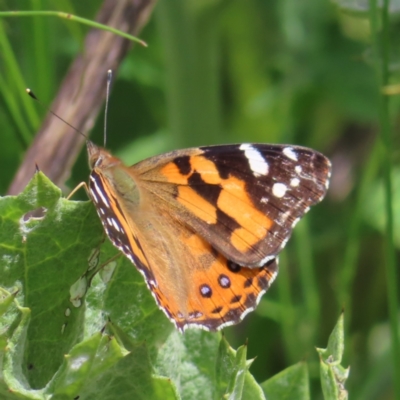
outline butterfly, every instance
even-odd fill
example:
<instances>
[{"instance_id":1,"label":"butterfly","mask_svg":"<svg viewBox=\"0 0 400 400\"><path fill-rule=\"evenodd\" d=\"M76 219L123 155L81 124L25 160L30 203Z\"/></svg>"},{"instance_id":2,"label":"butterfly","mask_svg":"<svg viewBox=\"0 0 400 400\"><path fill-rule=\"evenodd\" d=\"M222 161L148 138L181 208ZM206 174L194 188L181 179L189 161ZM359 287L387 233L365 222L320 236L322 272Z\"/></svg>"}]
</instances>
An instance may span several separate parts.
<instances>
[{"instance_id":1,"label":"butterfly","mask_svg":"<svg viewBox=\"0 0 400 400\"><path fill-rule=\"evenodd\" d=\"M88 141L87 146L91 171L88 189L106 233L113 244L126 255L142 274L158 305L181 332L192 326L212 331L240 322L254 308L278 274L278 254L286 244L295 225L310 207L323 199L328 188L332 165L325 156L311 149L291 145L245 144L200 147L174 151L150 158L128 167L106 150Z\"/></svg>"}]
</instances>

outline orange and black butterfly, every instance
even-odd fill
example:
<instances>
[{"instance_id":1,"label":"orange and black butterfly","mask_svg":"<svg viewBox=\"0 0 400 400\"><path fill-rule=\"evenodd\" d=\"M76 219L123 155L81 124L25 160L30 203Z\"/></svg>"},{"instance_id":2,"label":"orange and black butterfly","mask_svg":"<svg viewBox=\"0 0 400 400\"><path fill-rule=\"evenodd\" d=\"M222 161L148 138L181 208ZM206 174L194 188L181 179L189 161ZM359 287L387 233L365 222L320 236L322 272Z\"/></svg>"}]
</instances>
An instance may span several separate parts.
<instances>
[{"instance_id":1,"label":"orange and black butterfly","mask_svg":"<svg viewBox=\"0 0 400 400\"><path fill-rule=\"evenodd\" d=\"M278 254L286 244L295 225L310 207L323 199L328 187L331 170L330 162L325 156L311 149L289 145L245 144L202 147L175 151L151 158L128 167L106 150L87 141L91 170L89 185L89 192L106 232L112 243L132 261L143 275L158 304L179 330L195 327L213 331L240 322L248 312L252 311L275 278L278 271Z\"/></svg>"}]
</instances>

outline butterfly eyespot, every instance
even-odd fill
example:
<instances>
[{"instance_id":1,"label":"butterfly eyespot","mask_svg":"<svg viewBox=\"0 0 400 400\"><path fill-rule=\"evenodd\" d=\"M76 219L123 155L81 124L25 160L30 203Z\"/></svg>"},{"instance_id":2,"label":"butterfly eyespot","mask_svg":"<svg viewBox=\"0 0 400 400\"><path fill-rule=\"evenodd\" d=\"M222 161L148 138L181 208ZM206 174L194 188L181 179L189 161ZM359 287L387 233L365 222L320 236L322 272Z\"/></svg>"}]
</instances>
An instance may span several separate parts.
<instances>
[{"instance_id":1,"label":"butterfly eyespot","mask_svg":"<svg viewBox=\"0 0 400 400\"><path fill-rule=\"evenodd\" d=\"M235 303L240 302L240 301L242 297L242 295L237 295L235 296L230 300L230 304L234 304Z\"/></svg>"},{"instance_id":2,"label":"butterfly eyespot","mask_svg":"<svg viewBox=\"0 0 400 400\"><path fill-rule=\"evenodd\" d=\"M225 289L229 288L231 286L231 282L229 278L226 275L222 274L218 277L218 281L221 287Z\"/></svg>"},{"instance_id":3,"label":"butterfly eyespot","mask_svg":"<svg viewBox=\"0 0 400 400\"><path fill-rule=\"evenodd\" d=\"M200 293L202 297L206 298L210 298L212 295L212 289L206 284L202 284L200 287Z\"/></svg>"},{"instance_id":4,"label":"butterfly eyespot","mask_svg":"<svg viewBox=\"0 0 400 400\"><path fill-rule=\"evenodd\" d=\"M236 263L232 262L233 261L228 261L227 263L228 269L232 272L236 273L240 271L241 270L241 266Z\"/></svg>"},{"instance_id":5,"label":"butterfly eyespot","mask_svg":"<svg viewBox=\"0 0 400 400\"><path fill-rule=\"evenodd\" d=\"M221 306L217 307L210 312L213 314L218 314L224 309L222 308L224 307Z\"/></svg>"},{"instance_id":6,"label":"butterfly eyespot","mask_svg":"<svg viewBox=\"0 0 400 400\"><path fill-rule=\"evenodd\" d=\"M245 281L243 286L245 287L243 288L248 288L252 286L253 282L253 279L254 278L250 277L245 280L247 281Z\"/></svg>"}]
</instances>

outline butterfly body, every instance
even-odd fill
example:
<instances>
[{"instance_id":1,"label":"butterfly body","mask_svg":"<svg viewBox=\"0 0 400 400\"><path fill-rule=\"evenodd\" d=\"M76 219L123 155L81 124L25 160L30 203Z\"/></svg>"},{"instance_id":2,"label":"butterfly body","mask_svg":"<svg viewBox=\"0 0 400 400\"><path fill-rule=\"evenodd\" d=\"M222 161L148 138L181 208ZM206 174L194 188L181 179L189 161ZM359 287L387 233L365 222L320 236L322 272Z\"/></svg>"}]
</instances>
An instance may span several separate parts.
<instances>
[{"instance_id":1,"label":"butterfly body","mask_svg":"<svg viewBox=\"0 0 400 400\"><path fill-rule=\"evenodd\" d=\"M128 167L106 150L88 142L89 163L92 170L89 182L89 192L108 236L113 244L130 259L144 276L147 284L160 307L181 331L193 326L213 331L238 322L257 305L258 301L277 275L277 255L286 243L295 224L309 208L323 198L327 189L330 172L330 162L323 155L310 149L295 146L251 144L212 146L180 150L153 157Z\"/></svg>"}]
</instances>

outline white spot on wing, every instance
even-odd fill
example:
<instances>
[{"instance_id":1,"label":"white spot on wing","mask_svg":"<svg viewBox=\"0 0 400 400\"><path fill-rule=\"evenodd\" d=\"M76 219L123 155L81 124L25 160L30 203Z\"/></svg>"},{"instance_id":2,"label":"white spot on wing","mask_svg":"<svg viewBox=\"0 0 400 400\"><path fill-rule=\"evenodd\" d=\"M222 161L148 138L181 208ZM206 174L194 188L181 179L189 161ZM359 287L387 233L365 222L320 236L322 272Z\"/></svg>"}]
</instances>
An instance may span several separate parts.
<instances>
[{"instance_id":1,"label":"white spot on wing","mask_svg":"<svg viewBox=\"0 0 400 400\"><path fill-rule=\"evenodd\" d=\"M267 175L269 171L269 166L265 159L259 151L253 146L249 144L243 144L240 146L240 150L244 151L245 156L249 163L251 169L256 177L262 175Z\"/></svg>"},{"instance_id":2,"label":"white spot on wing","mask_svg":"<svg viewBox=\"0 0 400 400\"><path fill-rule=\"evenodd\" d=\"M285 194L287 190L287 186L285 184L281 183L275 183L272 188L272 193L274 196L278 198L282 198Z\"/></svg>"},{"instance_id":3,"label":"white spot on wing","mask_svg":"<svg viewBox=\"0 0 400 400\"><path fill-rule=\"evenodd\" d=\"M98 203L98 199L95 192L96 191L90 190L90 192L92 196L93 200L96 204Z\"/></svg>"},{"instance_id":4,"label":"white spot on wing","mask_svg":"<svg viewBox=\"0 0 400 400\"><path fill-rule=\"evenodd\" d=\"M117 231L120 232L120 228L118 223L116 222L114 218L112 220L112 224Z\"/></svg>"},{"instance_id":5,"label":"white spot on wing","mask_svg":"<svg viewBox=\"0 0 400 400\"><path fill-rule=\"evenodd\" d=\"M298 174L300 174L302 171L302 167L299 165L298 164L295 168L295 172Z\"/></svg>"},{"instance_id":6,"label":"white spot on wing","mask_svg":"<svg viewBox=\"0 0 400 400\"><path fill-rule=\"evenodd\" d=\"M301 181L297 178L293 178L290 182L290 185L293 187L298 187L300 182Z\"/></svg>"},{"instance_id":7,"label":"white spot on wing","mask_svg":"<svg viewBox=\"0 0 400 400\"><path fill-rule=\"evenodd\" d=\"M282 151L285 156L294 161L298 161L298 156L292 147L285 147Z\"/></svg>"}]
</instances>

